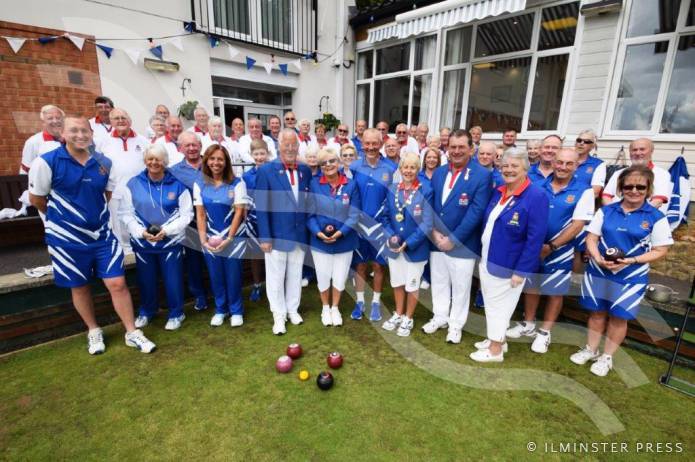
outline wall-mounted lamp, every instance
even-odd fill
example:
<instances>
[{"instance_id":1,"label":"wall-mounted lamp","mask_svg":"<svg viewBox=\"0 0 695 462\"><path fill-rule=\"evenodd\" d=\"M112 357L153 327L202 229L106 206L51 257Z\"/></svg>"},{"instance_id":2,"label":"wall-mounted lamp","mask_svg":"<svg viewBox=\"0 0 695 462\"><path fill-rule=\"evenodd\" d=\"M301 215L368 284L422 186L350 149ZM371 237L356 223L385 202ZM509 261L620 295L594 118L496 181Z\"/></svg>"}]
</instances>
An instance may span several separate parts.
<instances>
[{"instance_id":1,"label":"wall-mounted lamp","mask_svg":"<svg viewBox=\"0 0 695 462\"><path fill-rule=\"evenodd\" d=\"M144 67L150 70L158 71L163 72L177 72L179 69L179 64L175 62L159 60L156 60L148 58L144 58Z\"/></svg>"},{"instance_id":2,"label":"wall-mounted lamp","mask_svg":"<svg viewBox=\"0 0 695 462\"><path fill-rule=\"evenodd\" d=\"M192 84L192 82L190 78L184 78L182 82L182 84L180 88L182 91L182 96L185 97L186 85L187 84L188 84L188 88L190 91Z\"/></svg>"}]
</instances>

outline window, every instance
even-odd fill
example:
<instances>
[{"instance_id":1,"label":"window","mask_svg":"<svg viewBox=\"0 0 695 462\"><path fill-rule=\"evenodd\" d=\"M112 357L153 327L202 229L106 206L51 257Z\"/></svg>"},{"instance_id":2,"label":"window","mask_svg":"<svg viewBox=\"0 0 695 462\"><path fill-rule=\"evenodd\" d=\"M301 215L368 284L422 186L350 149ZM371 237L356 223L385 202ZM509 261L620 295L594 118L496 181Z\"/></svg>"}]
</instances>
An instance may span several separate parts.
<instances>
[{"instance_id":1,"label":"window","mask_svg":"<svg viewBox=\"0 0 695 462\"><path fill-rule=\"evenodd\" d=\"M250 25L248 4L248 0L214 0L213 5L214 18L216 26L231 31L246 34L250 34Z\"/></svg>"},{"instance_id":2,"label":"window","mask_svg":"<svg viewBox=\"0 0 695 462\"><path fill-rule=\"evenodd\" d=\"M619 57L620 67L616 75L611 102L612 111L607 121L610 132L652 135L659 133L695 134L695 88L691 83L695 70L695 29L693 23L695 0L645 0L638 3L633 0L629 7L625 37L621 45Z\"/></svg>"},{"instance_id":3,"label":"window","mask_svg":"<svg viewBox=\"0 0 695 462\"><path fill-rule=\"evenodd\" d=\"M370 90L370 85L368 84L357 85L356 100L356 121L361 119L367 121L369 120L369 112Z\"/></svg>"},{"instance_id":4,"label":"window","mask_svg":"<svg viewBox=\"0 0 695 462\"><path fill-rule=\"evenodd\" d=\"M380 49L376 53L376 60L377 64L376 69L377 74L386 74L406 70L409 68L410 42L406 42L398 45Z\"/></svg>"},{"instance_id":5,"label":"window","mask_svg":"<svg viewBox=\"0 0 695 462\"><path fill-rule=\"evenodd\" d=\"M521 16L498 20L482 24L477 27L476 44L476 48L475 57L482 57L519 51L526 50L530 48L532 38L534 14L526 14Z\"/></svg>"},{"instance_id":6,"label":"window","mask_svg":"<svg viewBox=\"0 0 695 462\"><path fill-rule=\"evenodd\" d=\"M472 29L471 27L466 27L464 28L448 31L446 35L446 42L445 65L464 63L468 62L470 54L471 33Z\"/></svg>"},{"instance_id":7,"label":"window","mask_svg":"<svg viewBox=\"0 0 695 462\"><path fill-rule=\"evenodd\" d=\"M390 131L394 133L396 124L406 121L408 116L408 107L410 84L410 76L399 77L381 80L377 80L375 83L374 121L386 120L390 125ZM376 122L370 125L375 125Z\"/></svg>"},{"instance_id":8,"label":"window","mask_svg":"<svg viewBox=\"0 0 695 462\"><path fill-rule=\"evenodd\" d=\"M443 90L440 121L440 127L457 128L461 126L462 106L465 83L465 69L459 69L445 72L443 80Z\"/></svg>"},{"instance_id":9,"label":"window","mask_svg":"<svg viewBox=\"0 0 695 462\"><path fill-rule=\"evenodd\" d=\"M369 51L358 54L357 75L357 79L360 80L373 77L372 67L373 59L372 57L373 53L371 49Z\"/></svg>"},{"instance_id":10,"label":"window","mask_svg":"<svg viewBox=\"0 0 695 462\"><path fill-rule=\"evenodd\" d=\"M426 37L420 38L415 41L415 70L429 69L434 67L435 62L437 37L435 36L428 36Z\"/></svg>"},{"instance_id":11,"label":"window","mask_svg":"<svg viewBox=\"0 0 695 462\"><path fill-rule=\"evenodd\" d=\"M559 119L569 58L566 54L543 57L538 59L535 74L535 80L527 126L527 130L553 130L557 128Z\"/></svg>"},{"instance_id":12,"label":"window","mask_svg":"<svg viewBox=\"0 0 695 462\"><path fill-rule=\"evenodd\" d=\"M275 42L287 44L291 44L291 29L292 21L288 21L292 16L291 0L265 0L261 2L262 34L263 38Z\"/></svg>"}]
</instances>

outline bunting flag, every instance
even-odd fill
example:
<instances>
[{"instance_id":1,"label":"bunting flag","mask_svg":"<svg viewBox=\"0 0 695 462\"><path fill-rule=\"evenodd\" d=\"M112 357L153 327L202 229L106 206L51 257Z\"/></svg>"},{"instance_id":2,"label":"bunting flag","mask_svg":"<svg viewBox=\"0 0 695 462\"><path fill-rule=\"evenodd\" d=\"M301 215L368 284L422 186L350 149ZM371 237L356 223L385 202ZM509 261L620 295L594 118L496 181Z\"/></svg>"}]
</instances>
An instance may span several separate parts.
<instances>
[{"instance_id":1,"label":"bunting flag","mask_svg":"<svg viewBox=\"0 0 695 462\"><path fill-rule=\"evenodd\" d=\"M273 65L273 63L269 62L265 62L267 63L263 63L263 67L264 67L268 75L270 75L272 71Z\"/></svg>"},{"instance_id":2,"label":"bunting flag","mask_svg":"<svg viewBox=\"0 0 695 462\"><path fill-rule=\"evenodd\" d=\"M247 70L251 70L256 62L256 60L248 56L246 56L246 64Z\"/></svg>"},{"instance_id":3,"label":"bunting flag","mask_svg":"<svg viewBox=\"0 0 695 462\"><path fill-rule=\"evenodd\" d=\"M218 46L219 44L219 39L215 37L211 36L208 36L208 38L211 48L214 48Z\"/></svg>"},{"instance_id":4,"label":"bunting flag","mask_svg":"<svg viewBox=\"0 0 695 462\"><path fill-rule=\"evenodd\" d=\"M105 46L107 45L96 44L97 47L103 51L106 55L108 59L110 59L112 55L114 49L111 47Z\"/></svg>"},{"instance_id":5,"label":"bunting flag","mask_svg":"<svg viewBox=\"0 0 695 462\"><path fill-rule=\"evenodd\" d=\"M287 76L288 74L288 65L287 63L283 63L278 66L281 72L284 76Z\"/></svg>"},{"instance_id":6,"label":"bunting flag","mask_svg":"<svg viewBox=\"0 0 695 462\"><path fill-rule=\"evenodd\" d=\"M133 64L138 64L139 56L140 58L141 51L137 50L127 49L122 50L127 54L130 59L132 60Z\"/></svg>"},{"instance_id":7,"label":"bunting flag","mask_svg":"<svg viewBox=\"0 0 695 462\"><path fill-rule=\"evenodd\" d=\"M227 47L230 59L234 59L240 52L239 50L230 44L227 44Z\"/></svg>"},{"instance_id":8,"label":"bunting flag","mask_svg":"<svg viewBox=\"0 0 695 462\"><path fill-rule=\"evenodd\" d=\"M169 43L176 47L179 51L183 52L184 50L182 41L181 37L173 37L166 43Z\"/></svg>"},{"instance_id":9,"label":"bunting flag","mask_svg":"<svg viewBox=\"0 0 695 462\"><path fill-rule=\"evenodd\" d=\"M68 39L81 51L83 49L84 41L85 43L85 38L66 33L64 36Z\"/></svg>"},{"instance_id":10,"label":"bunting flag","mask_svg":"<svg viewBox=\"0 0 695 462\"><path fill-rule=\"evenodd\" d=\"M39 37L38 40L40 44L44 45L55 41L57 37L55 36L52 36L48 37Z\"/></svg>"},{"instance_id":11,"label":"bunting flag","mask_svg":"<svg viewBox=\"0 0 695 462\"><path fill-rule=\"evenodd\" d=\"M295 60L290 63L293 65L300 71L302 70L302 66L300 58Z\"/></svg>"},{"instance_id":12,"label":"bunting flag","mask_svg":"<svg viewBox=\"0 0 695 462\"><path fill-rule=\"evenodd\" d=\"M154 46L149 49L150 53L156 57L161 60L163 59L163 50L161 45L157 45L159 46Z\"/></svg>"},{"instance_id":13,"label":"bunting flag","mask_svg":"<svg viewBox=\"0 0 695 462\"><path fill-rule=\"evenodd\" d=\"M194 32L196 27L195 22L184 22L184 28L187 32L192 33Z\"/></svg>"},{"instance_id":14,"label":"bunting flag","mask_svg":"<svg viewBox=\"0 0 695 462\"><path fill-rule=\"evenodd\" d=\"M7 41L9 45L12 49L15 54L19 52L23 45L26 41L26 39L22 38L14 37L10 37L4 36L4 37Z\"/></svg>"}]
</instances>

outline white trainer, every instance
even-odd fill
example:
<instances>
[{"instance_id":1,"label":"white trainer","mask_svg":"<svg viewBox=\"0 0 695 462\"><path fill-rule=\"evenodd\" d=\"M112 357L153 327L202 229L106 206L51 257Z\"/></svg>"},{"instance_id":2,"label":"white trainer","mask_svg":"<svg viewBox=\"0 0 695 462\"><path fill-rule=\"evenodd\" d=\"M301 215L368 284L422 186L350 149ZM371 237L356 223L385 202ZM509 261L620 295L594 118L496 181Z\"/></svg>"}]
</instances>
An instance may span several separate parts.
<instances>
[{"instance_id":1,"label":"white trainer","mask_svg":"<svg viewBox=\"0 0 695 462\"><path fill-rule=\"evenodd\" d=\"M585 347L570 356L570 361L578 365L584 365L589 361L593 361L597 359L600 355L598 351L594 352L587 344Z\"/></svg>"},{"instance_id":2,"label":"white trainer","mask_svg":"<svg viewBox=\"0 0 695 462\"><path fill-rule=\"evenodd\" d=\"M322 308L321 317L321 321L324 326L329 326L333 325L332 317L330 308L326 307Z\"/></svg>"},{"instance_id":3,"label":"white trainer","mask_svg":"<svg viewBox=\"0 0 695 462\"><path fill-rule=\"evenodd\" d=\"M309 283L309 282L308 278L303 278L301 281L301 287L306 288L304 287L308 287Z\"/></svg>"},{"instance_id":4,"label":"white trainer","mask_svg":"<svg viewBox=\"0 0 695 462\"><path fill-rule=\"evenodd\" d=\"M88 352L92 355L96 355L104 353L105 349L105 345L103 337L103 332L101 328L97 328L92 330L88 331Z\"/></svg>"},{"instance_id":5,"label":"white trainer","mask_svg":"<svg viewBox=\"0 0 695 462\"><path fill-rule=\"evenodd\" d=\"M613 367L612 356L605 354L601 354L595 361L591 366L590 371L594 374L601 377L605 377L608 373Z\"/></svg>"},{"instance_id":6,"label":"white trainer","mask_svg":"<svg viewBox=\"0 0 695 462\"><path fill-rule=\"evenodd\" d=\"M296 312L294 313L288 313L288 317L290 322L294 325L299 325L303 323L303 319L300 314Z\"/></svg>"},{"instance_id":7,"label":"white trainer","mask_svg":"<svg viewBox=\"0 0 695 462\"><path fill-rule=\"evenodd\" d=\"M212 318L210 324L211 326L216 327L222 326L226 317L226 315L222 313L216 313Z\"/></svg>"},{"instance_id":8,"label":"white trainer","mask_svg":"<svg viewBox=\"0 0 695 462\"><path fill-rule=\"evenodd\" d=\"M171 331L176 330L180 328L184 319L185 319L185 315L183 313L182 315L177 317L169 318L165 326L165 330L167 330Z\"/></svg>"},{"instance_id":9,"label":"white trainer","mask_svg":"<svg viewBox=\"0 0 695 462\"><path fill-rule=\"evenodd\" d=\"M475 348L479 350L489 349L491 344L491 342L489 339L485 339L485 340L474 343ZM508 344L509 343L505 342L502 345L502 349L503 353L507 353L508 351Z\"/></svg>"},{"instance_id":10,"label":"white trainer","mask_svg":"<svg viewBox=\"0 0 695 462\"><path fill-rule=\"evenodd\" d=\"M231 327L238 327L242 326L244 322L243 315L232 315L230 319L230 323Z\"/></svg>"},{"instance_id":11,"label":"white trainer","mask_svg":"<svg viewBox=\"0 0 695 462\"><path fill-rule=\"evenodd\" d=\"M274 335L282 335L286 333L286 320L284 315L274 315L274 322L273 326L272 331Z\"/></svg>"},{"instance_id":12,"label":"white trainer","mask_svg":"<svg viewBox=\"0 0 695 462\"><path fill-rule=\"evenodd\" d=\"M138 316L135 321L135 324L134 322L136 328L140 329L148 325L149 323L149 318L146 316Z\"/></svg>"},{"instance_id":13,"label":"white trainer","mask_svg":"<svg viewBox=\"0 0 695 462\"><path fill-rule=\"evenodd\" d=\"M536 334L535 329L535 323L524 321L520 322L517 322L515 327L509 328L506 332L506 337L515 339L524 336L532 337Z\"/></svg>"},{"instance_id":14,"label":"white trainer","mask_svg":"<svg viewBox=\"0 0 695 462\"><path fill-rule=\"evenodd\" d=\"M547 353L549 346L551 342L551 332L539 329L533 341L531 346L531 350L536 353L543 354Z\"/></svg>"},{"instance_id":15,"label":"white trainer","mask_svg":"<svg viewBox=\"0 0 695 462\"><path fill-rule=\"evenodd\" d=\"M150 353L156 349L156 345L144 336L143 332L138 329L133 331L125 334L125 344L130 347L138 348L142 353Z\"/></svg>"},{"instance_id":16,"label":"white trainer","mask_svg":"<svg viewBox=\"0 0 695 462\"><path fill-rule=\"evenodd\" d=\"M450 326L447 333L446 342L448 343L455 344L459 344L461 343L462 333L462 329L456 328Z\"/></svg>"},{"instance_id":17,"label":"white trainer","mask_svg":"<svg viewBox=\"0 0 695 462\"><path fill-rule=\"evenodd\" d=\"M405 337L410 336L412 330L414 326L414 320L403 315L400 325L398 327L396 334L401 337Z\"/></svg>"},{"instance_id":18,"label":"white trainer","mask_svg":"<svg viewBox=\"0 0 695 462\"><path fill-rule=\"evenodd\" d=\"M399 327L399 326L403 320L403 316L396 313L394 313L389 319L382 324L382 329L386 330L387 331L392 331Z\"/></svg>"},{"instance_id":19,"label":"white trainer","mask_svg":"<svg viewBox=\"0 0 695 462\"><path fill-rule=\"evenodd\" d=\"M437 330L442 329L448 327L448 322L440 320L433 318L422 327L422 331L427 334L434 334Z\"/></svg>"},{"instance_id":20,"label":"white trainer","mask_svg":"<svg viewBox=\"0 0 695 462\"><path fill-rule=\"evenodd\" d=\"M420 287L420 289L424 290L428 290L430 287L430 283L429 283L423 279L421 282Z\"/></svg>"},{"instance_id":21,"label":"white trainer","mask_svg":"<svg viewBox=\"0 0 695 462\"><path fill-rule=\"evenodd\" d=\"M469 355L471 359L477 362L485 363L490 362L503 362L504 356L503 352L501 352L497 355L492 355L489 349L481 349L474 352Z\"/></svg>"},{"instance_id":22,"label":"white trainer","mask_svg":"<svg viewBox=\"0 0 695 462\"><path fill-rule=\"evenodd\" d=\"M337 306L333 306L335 307L330 308L330 313L333 326L342 326L343 324L342 316Z\"/></svg>"}]
</instances>

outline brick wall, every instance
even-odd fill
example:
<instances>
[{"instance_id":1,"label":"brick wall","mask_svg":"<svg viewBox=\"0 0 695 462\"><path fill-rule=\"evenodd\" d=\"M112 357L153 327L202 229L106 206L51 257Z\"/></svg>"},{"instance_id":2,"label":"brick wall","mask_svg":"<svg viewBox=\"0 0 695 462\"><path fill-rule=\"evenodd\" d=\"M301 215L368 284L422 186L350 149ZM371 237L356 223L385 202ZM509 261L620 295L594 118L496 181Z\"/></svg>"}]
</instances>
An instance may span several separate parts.
<instances>
[{"instance_id":1,"label":"brick wall","mask_svg":"<svg viewBox=\"0 0 695 462\"><path fill-rule=\"evenodd\" d=\"M13 175L18 173L22 147L26 139L41 128L39 113L41 107L46 104L56 104L67 113L93 116L94 97L102 92L95 45L86 41L81 52L70 40L61 37L43 46L37 41L26 41L19 52L15 55L5 39L0 38L0 134L0 175ZM61 35L66 31L42 28L0 21L0 36L20 37L25 38Z\"/></svg>"}]
</instances>

